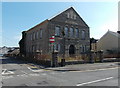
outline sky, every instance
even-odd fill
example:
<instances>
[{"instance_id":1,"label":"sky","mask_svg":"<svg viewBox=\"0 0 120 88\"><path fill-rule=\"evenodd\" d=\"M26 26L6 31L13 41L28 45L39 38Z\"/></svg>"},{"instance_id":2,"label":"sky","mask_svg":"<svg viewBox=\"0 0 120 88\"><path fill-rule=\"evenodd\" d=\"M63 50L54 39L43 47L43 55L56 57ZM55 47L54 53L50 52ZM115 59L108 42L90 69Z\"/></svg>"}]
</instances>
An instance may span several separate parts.
<instances>
[{"instance_id":1,"label":"sky","mask_svg":"<svg viewBox=\"0 0 120 88\"><path fill-rule=\"evenodd\" d=\"M0 30L0 32L2 35L2 45L0 42L0 46L15 47L20 45L18 44L22 36L22 31L25 31L45 20L48 19L53 16L67 8L73 6L78 13L88 25L90 28L90 36L91 38L100 39L108 30L116 32L118 29L118 2L2 2L2 30Z\"/></svg>"}]
</instances>

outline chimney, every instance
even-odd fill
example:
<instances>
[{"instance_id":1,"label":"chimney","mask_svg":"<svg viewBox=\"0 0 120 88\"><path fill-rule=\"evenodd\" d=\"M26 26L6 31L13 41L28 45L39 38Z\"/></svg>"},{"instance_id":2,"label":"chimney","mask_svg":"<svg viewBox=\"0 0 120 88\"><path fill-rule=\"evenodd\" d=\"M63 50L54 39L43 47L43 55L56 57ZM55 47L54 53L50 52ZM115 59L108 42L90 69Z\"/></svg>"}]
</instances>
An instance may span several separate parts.
<instances>
[{"instance_id":1,"label":"chimney","mask_svg":"<svg viewBox=\"0 0 120 88\"><path fill-rule=\"evenodd\" d=\"M120 31L118 31L116 32L120 34Z\"/></svg>"}]
</instances>

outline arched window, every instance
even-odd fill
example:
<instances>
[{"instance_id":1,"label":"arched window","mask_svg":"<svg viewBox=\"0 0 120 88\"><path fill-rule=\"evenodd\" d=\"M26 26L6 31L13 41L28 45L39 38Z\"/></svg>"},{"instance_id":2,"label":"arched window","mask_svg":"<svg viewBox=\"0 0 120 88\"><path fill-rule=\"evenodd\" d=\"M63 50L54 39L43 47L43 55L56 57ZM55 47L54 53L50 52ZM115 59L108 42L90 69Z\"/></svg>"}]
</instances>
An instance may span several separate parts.
<instances>
[{"instance_id":1,"label":"arched window","mask_svg":"<svg viewBox=\"0 0 120 88\"><path fill-rule=\"evenodd\" d=\"M78 38L79 36L79 31L77 27L75 30L75 37Z\"/></svg>"},{"instance_id":2,"label":"arched window","mask_svg":"<svg viewBox=\"0 0 120 88\"><path fill-rule=\"evenodd\" d=\"M55 36L60 36L60 27L56 26L55 29Z\"/></svg>"},{"instance_id":3,"label":"arched window","mask_svg":"<svg viewBox=\"0 0 120 88\"><path fill-rule=\"evenodd\" d=\"M36 35L36 39L38 39L39 32L37 30Z\"/></svg>"},{"instance_id":4,"label":"arched window","mask_svg":"<svg viewBox=\"0 0 120 88\"><path fill-rule=\"evenodd\" d=\"M33 34L33 40L35 40L35 31Z\"/></svg>"},{"instance_id":5,"label":"arched window","mask_svg":"<svg viewBox=\"0 0 120 88\"><path fill-rule=\"evenodd\" d=\"M82 32L81 36L84 41L85 38L85 31L82 31Z\"/></svg>"},{"instance_id":6,"label":"arched window","mask_svg":"<svg viewBox=\"0 0 120 88\"><path fill-rule=\"evenodd\" d=\"M70 16L69 12L68 14L67 12L67 18L71 17Z\"/></svg>"},{"instance_id":7,"label":"arched window","mask_svg":"<svg viewBox=\"0 0 120 88\"><path fill-rule=\"evenodd\" d=\"M64 30L65 34L65 37L68 37L69 36L69 32L67 27L66 26Z\"/></svg>"},{"instance_id":8,"label":"arched window","mask_svg":"<svg viewBox=\"0 0 120 88\"><path fill-rule=\"evenodd\" d=\"M70 28L70 37L73 37L74 36L74 32L73 28Z\"/></svg>"},{"instance_id":9,"label":"arched window","mask_svg":"<svg viewBox=\"0 0 120 88\"><path fill-rule=\"evenodd\" d=\"M31 33L31 40L33 40L33 35Z\"/></svg>"},{"instance_id":10,"label":"arched window","mask_svg":"<svg viewBox=\"0 0 120 88\"><path fill-rule=\"evenodd\" d=\"M41 40L42 37L42 30L41 28L39 34Z\"/></svg>"}]
</instances>

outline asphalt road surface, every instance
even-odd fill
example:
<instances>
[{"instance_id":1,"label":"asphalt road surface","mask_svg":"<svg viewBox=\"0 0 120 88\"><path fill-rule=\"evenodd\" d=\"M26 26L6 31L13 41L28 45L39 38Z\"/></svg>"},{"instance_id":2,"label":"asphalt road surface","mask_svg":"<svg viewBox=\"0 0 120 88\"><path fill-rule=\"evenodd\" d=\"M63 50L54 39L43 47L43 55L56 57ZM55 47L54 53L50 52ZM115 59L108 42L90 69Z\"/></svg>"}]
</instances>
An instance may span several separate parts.
<instances>
[{"instance_id":1,"label":"asphalt road surface","mask_svg":"<svg viewBox=\"0 0 120 88\"><path fill-rule=\"evenodd\" d=\"M12 58L8 58L2 57L4 58L0 58L1 61L2 59L2 82L2 86L118 86L118 78L119 80L118 73L118 67L109 68L97 69L93 70L75 71L61 71L47 70L38 68L35 66L28 63L23 62L23 61Z\"/></svg>"}]
</instances>

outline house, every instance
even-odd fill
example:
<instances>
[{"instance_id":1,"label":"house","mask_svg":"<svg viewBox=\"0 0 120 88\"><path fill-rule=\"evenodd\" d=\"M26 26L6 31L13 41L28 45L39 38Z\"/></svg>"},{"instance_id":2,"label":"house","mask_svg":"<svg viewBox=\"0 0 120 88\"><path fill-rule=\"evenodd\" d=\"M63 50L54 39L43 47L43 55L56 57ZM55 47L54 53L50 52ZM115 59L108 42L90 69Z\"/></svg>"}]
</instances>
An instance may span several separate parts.
<instances>
[{"instance_id":1,"label":"house","mask_svg":"<svg viewBox=\"0 0 120 88\"><path fill-rule=\"evenodd\" d=\"M89 27L85 22L75 10L73 7L69 7L71 8L68 8L62 12L49 19L47 19L39 24L26 31L25 30L22 34L22 38L19 43L20 47L20 52L21 54L26 56L30 56L34 54L39 51L40 53L45 54L51 54L51 53L53 49L52 44L49 42L49 38L53 36L55 37L54 48L54 50L56 50L58 51L58 55L63 55L61 54L65 53L65 56L78 55L86 53L90 51L90 36Z\"/></svg>"},{"instance_id":2,"label":"house","mask_svg":"<svg viewBox=\"0 0 120 88\"><path fill-rule=\"evenodd\" d=\"M97 49L98 51L103 50L104 54L115 54L120 53L120 47L119 49L120 39L120 35L119 31L117 32L113 32L108 30L98 41L97 45Z\"/></svg>"},{"instance_id":3,"label":"house","mask_svg":"<svg viewBox=\"0 0 120 88\"><path fill-rule=\"evenodd\" d=\"M90 50L94 52L97 52L97 43L98 39L91 38L90 41Z\"/></svg>"},{"instance_id":4,"label":"house","mask_svg":"<svg viewBox=\"0 0 120 88\"><path fill-rule=\"evenodd\" d=\"M19 48L18 47L14 47L16 48L9 50L6 56L18 56L20 52Z\"/></svg>"},{"instance_id":5,"label":"house","mask_svg":"<svg viewBox=\"0 0 120 88\"><path fill-rule=\"evenodd\" d=\"M0 47L0 55L3 56L4 54L8 54L8 51L11 50L11 47L10 47L2 46L4 47Z\"/></svg>"}]
</instances>

